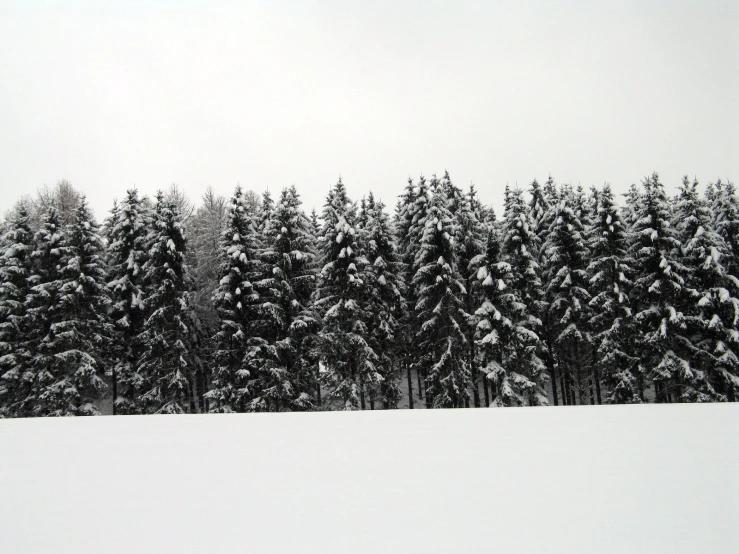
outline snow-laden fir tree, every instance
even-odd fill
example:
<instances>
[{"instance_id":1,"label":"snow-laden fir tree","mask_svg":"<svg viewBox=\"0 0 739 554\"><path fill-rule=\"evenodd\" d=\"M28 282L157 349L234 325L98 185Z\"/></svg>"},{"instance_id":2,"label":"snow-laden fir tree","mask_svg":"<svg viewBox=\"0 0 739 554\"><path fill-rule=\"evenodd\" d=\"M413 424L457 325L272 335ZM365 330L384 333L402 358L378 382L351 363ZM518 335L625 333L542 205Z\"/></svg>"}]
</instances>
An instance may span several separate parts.
<instances>
[{"instance_id":1,"label":"snow-laden fir tree","mask_svg":"<svg viewBox=\"0 0 739 554\"><path fill-rule=\"evenodd\" d=\"M377 397L384 409L397 408L401 395L400 389L402 344L400 340L400 322L404 312L402 263L400 262L394 245L391 224L383 203L375 200L373 195L370 191L365 208L366 219L362 235L365 244L364 251L369 263L365 276L366 286L366 300L368 307L371 344L379 359L377 366L382 378L378 389L370 389L371 404L373 409Z\"/></svg>"},{"instance_id":2,"label":"snow-laden fir tree","mask_svg":"<svg viewBox=\"0 0 739 554\"><path fill-rule=\"evenodd\" d=\"M610 186L606 184L598 193L595 216L589 239L591 258L588 266L589 288L592 297L589 303L590 311L589 326L594 340L596 377L601 379L607 390L604 401L608 403L638 403L642 401L637 380L632 370L639 361L631 354L634 341L634 330L629 298L633 261L628 257L629 237Z\"/></svg>"},{"instance_id":3,"label":"snow-laden fir tree","mask_svg":"<svg viewBox=\"0 0 739 554\"><path fill-rule=\"evenodd\" d=\"M470 315L464 323L464 329L467 341L467 363L471 373L471 385L475 407L480 407L479 386L478 372L472 373L475 357L475 320L473 315L478 305L478 300L473 282L475 277L474 273L470 268L470 262L484 250L484 229L471 205L476 202L474 186L471 190L471 196L463 194L462 190L454 185L450 178L449 174L446 170L440 184L446 195L447 203L456 223L456 233L453 238L456 247L457 267L465 285L465 293L463 297L465 313Z\"/></svg>"},{"instance_id":4,"label":"snow-laden fir tree","mask_svg":"<svg viewBox=\"0 0 739 554\"><path fill-rule=\"evenodd\" d=\"M42 348L47 357L43 363L53 379L42 396L44 411L50 415L95 415L100 413L96 404L106 386L102 378L106 364L107 345L113 338L113 329L107 313L110 303L106 282L106 272L103 261L104 244L98 227L84 197L80 196L73 220L67 227L62 243L62 258L59 265L59 281L55 303L50 311L54 313L54 321Z\"/></svg>"},{"instance_id":5,"label":"snow-laden fir tree","mask_svg":"<svg viewBox=\"0 0 739 554\"><path fill-rule=\"evenodd\" d=\"M425 376L427 401L433 408L463 408L470 397L467 388L470 378L465 329L469 316L464 310L465 285L457 267L457 246L454 239L458 232L458 225L448 207L447 196L443 187L438 185L428 204L425 217L419 222L423 232L414 265L417 269L412 283L416 291L415 311L417 330L415 346L417 365Z\"/></svg>"},{"instance_id":6,"label":"snow-laden fir tree","mask_svg":"<svg viewBox=\"0 0 739 554\"><path fill-rule=\"evenodd\" d=\"M318 330L318 322L309 300L315 287L314 256L314 241L311 222L302 210L302 203L295 186L283 190L267 225L266 246L262 254L265 272L261 312L265 325L261 336L252 338L246 360L250 372L255 376L249 408L253 411L280 411L308 409L314 405L313 392L315 388L315 363L305 342L306 338Z\"/></svg>"},{"instance_id":7,"label":"snow-laden fir tree","mask_svg":"<svg viewBox=\"0 0 739 554\"><path fill-rule=\"evenodd\" d=\"M107 251L108 283L112 304L110 315L117 332L115 340L111 342L110 356L114 361L109 367L112 378L113 413L127 414L140 412L136 397L135 367L142 352L142 347L137 338L143 329L145 318L145 285L143 268L148 256L148 221L150 217L149 211L140 198L136 189L130 189L117 207L117 211L113 212L107 224L107 238L109 243Z\"/></svg>"},{"instance_id":8,"label":"snow-laden fir tree","mask_svg":"<svg viewBox=\"0 0 739 554\"><path fill-rule=\"evenodd\" d=\"M540 244L539 239L521 190L517 188L512 190L506 186L504 219L501 223L500 237L504 259L511 265L510 287L524 307L525 317L520 325L541 337L543 330L540 315L545 312L544 291L540 276L541 268L538 262ZM547 353L543 345L539 357Z\"/></svg>"},{"instance_id":9,"label":"snow-laden fir tree","mask_svg":"<svg viewBox=\"0 0 739 554\"><path fill-rule=\"evenodd\" d=\"M471 264L476 281L475 286L481 297L481 306L475 311L476 329L475 340L478 345L476 362L492 387L492 406L547 405L546 380L546 368L536 353L540 350L539 337L530 330L526 306L520 302L511 286L511 265L502 260L500 237L495 229L489 229L484 252L473 259Z\"/></svg>"},{"instance_id":10,"label":"snow-laden fir tree","mask_svg":"<svg viewBox=\"0 0 739 554\"><path fill-rule=\"evenodd\" d=\"M251 337L259 337L261 314L262 293L257 284L264 276L263 264L259 258L261 246L255 227L257 213L249 204L240 186L238 185L230 202L228 220L222 239L221 247L222 257L220 282L212 297L220 318L220 328L215 338L216 345L214 377L211 389L206 395L212 412L247 412L253 396L252 384L256 379L248 369L246 358Z\"/></svg>"},{"instance_id":11,"label":"snow-laden fir tree","mask_svg":"<svg viewBox=\"0 0 739 554\"><path fill-rule=\"evenodd\" d=\"M413 309L415 305L414 293L412 285L414 256L416 244L411 240L411 232L417 195L413 181L410 177L398 201L393 224L396 248L401 268L401 274L404 291L405 308L401 316L397 332L398 344L401 350L400 362L405 370L407 380L409 408L414 409L413 381L411 371L413 353L412 349L415 323ZM419 393L423 392L422 388L419 380Z\"/></svg>"},{"instance_id":12,"label":"snow-laden fir tree","mask_svg":"<svg viewBox=\"0 0 739 554\"><path fill-rule=\"evenodd\" d=\"M355 228L356 209L349 199L343 182L340 178L328 195L323 213L323 226L320 247L320 259L323 266L320 273L314 304L322 319L323 326L318 336L317 350L325 371L321 376L322 383L328 390L328 403L338 401L342 409L349 410L364 409L366 405L364 389L378 387L382 378L377 365L380 360L370 344L369 315L365 300L366 292L365 274L368 261L358 254L358 234Z\"/></svg>"},{"instance_id":13,"label":"snow-laden fir tree","mask_svg":"<svg viewBox=\"0 0 739 554\"><path fill-rule=\"evenodd\" d=\"M735 185L731 182L723 183L719 180L715 185L715 198L712 204L713 206L716 230L726 243L727 247L724 257L724 266L728 273L739 278L739 198L737 194Z\"/></svg>"},{"instance_id":14,"label":"snow-laden fir tree","mask_svg":"<svg viewBox=\"0 0 739 554\"><path fill-rule=\"evenodd\" d=\"M31 255L35 247L30 222L30 216L24 204L20 202L10 219L8 229L2 238L2 256L0 260L0 416L7 417L30 415L23 409L24 401L30 392L30 379L32 375L28 370L32 351L28 347L26 340L27 334L25 314L25 304L29 291L28 279L31 272Z\"/></svg>"},{"instance_id":15,"label":"snow-laden fir tree","mask_svg":"<svg viewBox=\"0 0 739 554\"><path fill-rule=\"evenodd\" d=\"M273 200L270 192L267 188L263 194L259 208L257 230L263 234L267 233L269 223L271 221L275 206L274 200Z\"/></svg>"},{"instance_id":16,"label":"snow-laden fir tree","mask_svg":"<svg viewBox=\"0 0 739 554\"><path fill-rule=\"evenodd\" d=\"M55 327L64 317L60 299L62 282L61 270L67 254L67 242L57 209L52 205L47 211L38 230L35 234L35 248L31 255L31 270L28 282L30 287L25 303L24 323L26 347L31 354L25 378L30 384L30 393L23 402L21 410L33 416L69 415L58 411L60 407L56 402L59 391L55 390L58 369L55 356L60 348L60 339L55 332Z\"/></svg>"},{"instance_id":17,"label":"snow-laden fir tree","mask_svg":"<svg viewBox=\"0 0 739 554\"><path fill-rule=\"evenodd\" d=\"M639 338L633 346L633 352L639 359L639 369L636 376L639 383L640 395L643 399L643 377L654 381L657 402L671 401L672 395L692 374L689 362L689 340L681 307L685 305L685 267L675 258L680 246L676 230L670 225L671 217L669 204L662 184L654 173L643 181L643 187L636 205L632 207L634 221L632 242L629 253L634 260L635 277L630 299Z\"/></svg>"},{"instance_id":18,"label":"snow-laden fir tree","mask_svg":"<svg viewBox=\"0 0 739 554\"><path fill-rule=\"evenodd\" d=\"M147 259L142 268L145 282L149 285L145 306L146 318L142 332L136 339L143 349L131 377L131 385L135 392L135 410L139 413L186 413L195 411L195 400L193 394L193 383L200 361L196 351L197 341L193 316L189 301L192 284L186 261L187 242L179 211L174 203L165 199L161 190L156 197Z\"/></svg>"},{"instance_id":19,"label":"snow-laden fir tree","mask_svg":"<svg viewBox=\"0 0 739 554\"><path fill-rule=\"evenodd\" d=\"M681 262L685 267L685 285L689 292L685 297L687 304L683 308L689 341L685 346L685 350L690 352L690 366L680 376L675 393L679 400L691 402L735 401L739 390L739 334L736 329L739 318L739 280L728 274L722 263L727 246L719 234L713 229L711 212L706 202L699 196L697 180L690 183L686 175L682 182L676 204L675 223L681 244Z\"/></svg>"},{"instance_id":20,"label":"snow-laden fir tree","mask_svg":"<svg viewBox=\"0 0 739 554\"><path fill-rule=\"evenodd\" d=\"M587 331L588 303L591 297L587 289L588 285L587 267L589 254L585 239L585 233L580 219L573 208L577 208L577 196L571 199L564 195L555 207L555 218L549 230L549 235L544 247L546 254L546 295L548 306L548 319L553 335L553 353L558 363L560 376L564 375L565 399L569 395L569 404L587 403L585 388L588 376L585 365L586 359L585 353L589 346Z\"/></svg>"}]
</instances>

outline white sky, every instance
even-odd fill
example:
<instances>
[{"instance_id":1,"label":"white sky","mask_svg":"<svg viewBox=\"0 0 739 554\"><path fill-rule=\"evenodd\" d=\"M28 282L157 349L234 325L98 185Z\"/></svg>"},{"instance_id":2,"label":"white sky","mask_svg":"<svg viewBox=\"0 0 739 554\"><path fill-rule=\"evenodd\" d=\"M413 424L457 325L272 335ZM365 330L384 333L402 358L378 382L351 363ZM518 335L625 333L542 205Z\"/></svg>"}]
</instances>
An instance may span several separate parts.
<instances>
[{"instance_id":1,"label":"white sky","mask_svg":"<svg viewBox=\"0 0 739 554\"><path fill-rule=\"evenodd\" d=\"M355 2L158 2L0 1L0 207L4 211L22 194L65 177L87 194L99 218L134 184L147 195L175 181L195 198L209 185L229 195L237 182L259 192L296 184L308 208L322 206L326 191L341 173L353 199L372 189L392 207L408 177L449 170L453 181L464 187L474 180L484 200L499 209L505 182L524 184L552 173L557 181L599 185L608 180L619 193L655 169L671 187L685 172L705 183L720 177L739 181L739 10L736 2L623 2L612 8L567 2L440 2L377 1L361 5Z\"/></svg>"}]
</instances>

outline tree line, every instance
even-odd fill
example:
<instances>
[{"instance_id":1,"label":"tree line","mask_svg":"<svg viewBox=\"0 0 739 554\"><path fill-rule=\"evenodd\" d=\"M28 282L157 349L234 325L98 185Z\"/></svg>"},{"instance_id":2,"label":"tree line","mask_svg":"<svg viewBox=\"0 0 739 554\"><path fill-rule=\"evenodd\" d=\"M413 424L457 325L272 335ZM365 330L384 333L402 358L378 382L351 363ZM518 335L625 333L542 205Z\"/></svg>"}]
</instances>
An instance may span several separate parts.
<instances>
[{"instance_id":1,"label":"tree line","mask_svg":"<svg viewBox=\"0 0 739 554\"><path fill-rule=\"evenodd\" d=\"M409 179L390 216L388 207L371 193L354 203L341 179L328 192L321 215L306 212L295 185L284 189L276 199L237 187L229 199L207 190L196 209L176 185L148 199L131 188L98 225L84 197L66 180L20 201L4 218L0 252L0 414L4 417L96 415L106 398L115 414L392 409L405 400L410 408L737 401L739 393L739 279L739 204L734 184L720 180L704 188L685 177L670 197L656 172L630 188L620 205L609 185L589 188L534 180L526 189L506 187L502 217L480 202L474 185L463 191L445 175Z\"/></svg>"}]
</instances>

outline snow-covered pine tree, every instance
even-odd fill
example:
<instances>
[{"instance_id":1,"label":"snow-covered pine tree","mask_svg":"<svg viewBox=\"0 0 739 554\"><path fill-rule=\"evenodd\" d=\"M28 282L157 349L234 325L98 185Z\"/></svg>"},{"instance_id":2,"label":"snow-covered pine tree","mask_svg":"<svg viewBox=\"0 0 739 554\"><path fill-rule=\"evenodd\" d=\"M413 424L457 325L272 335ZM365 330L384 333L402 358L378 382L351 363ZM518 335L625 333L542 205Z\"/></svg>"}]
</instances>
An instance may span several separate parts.
<instances>
[{"instance_id":1,"label":"snow-covered pine tree","mask_svg":"<svg viewBox=\"0 0 739 554\"><path fill-rule=\"evenodd\" d=\"M404 304L405 308L401 316L399 328L397 332L399 346L401 350L400 362L405 370L407 380L409 408L414 409L414 400L412 370L412 348L414 333L414 315L412 307L416 304L412 285L413 271L413 262L417 245L411 240L411 236L416 198L416 189L410 176L398 202L394 220L394 231L396 248L401 266L401 274L404 293ZM419 394L422 394L422 387L419 386Z\"/></svg>"},{"instance_id":2,"label":"snow-covered pine tree","mask_svg":"<svg viewBox=\"0 0 739 554\"><path fill-rule=\"evenodd\" d=\"M39 395L40 404L45 415L95 415L100 413L96 403L106 386L102 378L105 365L106 344L113 338L113 328L107 313L110 303L106 282L106 274L102 257L104 245L101 235L84 196L80 196L72 222L68 225L58 247L62 254L58 267L58 282L50 285L56 292L49 297L43 296L40 301L53 317L53 322L40 347L43 357L38 360L50 374L50 381Z\"/></svg>"},{"instance_id":3,"label":"snow-covered pine tree","mask_svg":"<svg viewBox=\"0 0 739 554\"><path fill-rule=\"evenodd\" d=\"M145 303L146 319L141 333L136 339L142 349L131 379L135 394L137 409L140 413L186 413L195 411L194 380L200 360L196 350L197 339L192 311L189 300L192 283L186 262L187 242L178 207L160 191L156 196L147 260L143 266L144 280L148 285L148 294Z\"/></svg>"},{"instance_id":4,"label":"snow-covered pine tree","mask_svg":"<svg viewBox=\"0 0 739 554\"><path fill-rule=\"evenodd\" d=\"M476 325L475 341L478 345L476 364L486 375L493 389L492 406L547 405L545 366L536 353L540 350L539 337L529 329L529 323L525 305L518 300L511 286L511 265L501 259L500 238L496 229L490 227L488 231L485 251L472 260L471 267L475 272L475 285L481 296L481 305L475 313Z\"/></svg>"},{"instance_id":5,"label":"snow-covered pine tree","mask_svg":"<svg viewBox=\"0 0 739 554\"><path fill-rule=\"evenodd\" d=\"M416 259L425 229L424 224L427 218L431 200L438 185L438 180L434 174L428 183L423 174L419 180L415 193L413 206L410 210L411 214L411 221L407 236L407 243L401 246L407 247L403 250L403 259L409 261L407 268L408 276L406 298L409 314L408 329L410 341L410 345L415 345L416 338L420 324L417 319L415 308L418 298L418 292L414 280L415 274L419 268L416 264ZM418 395L420 399L425 399L426 407L431 408L431 400L426 393L426 367L415 363L416 358L413 353L412 358L416 372L418 387Z\"/></svg>"},{"instance_id":6,"label":"snow-covered pine tree","mask_svg":"<svg viewBox=\"0 0 739 554\"><path fill-rule=\"evenodd\" d=\"M321 262L323 266L319 278L314 304L323 321L323 326L318 335L317 351L325 370L321 377L322 382L328 390L328 401L340 401L342 409L353 410L366 408L363 391L365 387L375 388L383 378L377 368L378 356L370 345L368 323L369 316L365 300L366 285L363 278L368 263L366 259L358 255L357 232L355 228L356 209L349 199L343 182L340 178L328 195L323 213L323 226L321 240Z\"/></svg>"},{"instance_id":7,"label":"snow-covered pine tree","mask_svg":"<svg viewBox=\"0 0 739 554\"><path fill-rule=\"evenodd\" d=\"M724 266L730 275L739 277L739 199L734 183L728 182L723 184L719 179L715 185L716 191L713 205L716 230L726 243L727 247L724 257Z\"/></svg>"},{"instance_id":8,"label":"snow-covered pine tree","mask_svg":"<svg viewBox=\"0 0 739 554\"><path fill-rule=\"evenodd\" d=\"M470 262L484 250L484 230L472 206L476 199L473 186L469 195L464 195L461 190L453 184L446 170L440 185L445 192L448 205L456 223L456 233L454 237L454 242L456 246L457 267L465 285L464 304L464 312L470 316L464 323L464 330L467 341L467 361L471 374L470 384L473 392L474 407L480 407L479 386L479 373L473 372L475 356L475 321L474 314L479 304L474 285L475 275L470 268Z\"/></svg>"},{"instance_id":9,"label":"snow-covered pine tree","mask_svg":"<svg viewBox=\"0 0 739 554\"><path fill-rule=\"evenodd\" d=\"M267 244L262 254L265 274L265 293L262 298L263 333L250 341L246 362L250 371L255 377L249 409L255 411L309 410L315 403L313 394L316 389L314 369L316 365L305 342L306 337L318 330L318 321L311 309L310 299L315 286L313 231L311 222L302 210L300 197L295 186L283 190L267 225Z\"/></svg>"},{"instance_id":10,"label":"snow-covered pine tree","mask_svg":"<svg viewBox=\"0 0 739 554\"><path fill-rule=\"evenodd\" d=\"M635 274L630 300L639 336L633 350L639 360L639 369L636 376L639 384L639 396L643 398L643 377L650 379L654 382L657 402L671 401L674 388L692 373L685 347L690 341L685 335L686 329L681 307L686 304L684 283L685 267L674 257L680 246L676 231L670 224L671 217L669 205L664 189L657 172L643 180L643 188L633 209L632 243L629 252L634 261Z\"/></svg>"},{"instance_id":11,"label":"snow-covered pine tree","mask_svg":"<svg viewBox=\"0 0 739 554\"><path fill-rule=\"evenodd\" d=\"M585 353L590 346L587 333L588 303L591 297L588 291L587 265L589 253L587 248L583 226L575 210L579 208L577 195L572 200L564 194L555 207L555 218L549 230L549 235L544 247L546 254L546 294L549 316L548 320L553 334L553 353L558 363L560 375L564 375L565 389L565 396L569 396L570 404L587 404L585 377L587 377ZM591 403L595 402L592 392L590 398Z\"/></svg>"},{"instance_id":12,"label":"snow-covered pine tree","mask_svg":"<svg viewBox=\"0 0 739 554\"><path fill-rule=\"evenodd\" d=\"M211 390L205 395L209 402L211 412L244 412L249 410L249 403L252 398L252 384L255 378L248 369L246 358L249 340L258 335L258 323L261 318L262 295L256 284L264 275L263 265L259 257L261 246L255 227L257 213L249 204L239 185L230 201L227 225L222 237L221 250L221 280L212 297L220 318L220 328L215 338L217 349L215 356L216 366Z\"/></svg>"},{"instance_id":13,"label":"snow-covered pine tree","mask_svg":"<svg viewBox=\"0 0 739 554\"><path fill-rule=\"evenodd\" d=\"M269 190L267 188L262 196L259 212L257 230L264 235L268 230L268 226L272 218L275 207L274 201Z\"/></svg>"},{"instance_id":14,"label":"snow-covered pine tree","mask_svg":"<svg viewBox=\"0 0 739 554\"><path fill-rule=\"evenodd\" d=\"M57 370L55 356L59 349L60 341L55 332L55 326L63 317L60 299L62 280L61 269L67 254L67 242L57 209L53 205L48 208L34 239L35 248L31 255L31 271L28 280L30 287L25 303L24 326L26 347L31 354L27 371L24 377L30 385L29 395L22 401L21 411L33 416L64 415L68 414L57 412L56 397L53 388L57 380L55 374Z\"/></svg>"},{"instance_id":15,"label":"snow-covered pine tree","mask_svg":"<svg viewBox=\"0 0 739 554\"><path fill-rule=\"evenodd\" d=\"M675 223L682 246L680 262L686 267L685 285L689 292L685 297L687 304L683 307L689 342L684 345L685 351L690 352L690 366L680 376L677 384L676 395L680 401L701 402L736 400L739 389L739 334L736 329L739 318L739 280L728 274L722 264L723 253L727 250L727 245L713 227L713 216L706 202L699 197L697 180L690 183L686 175L682 182L676 204Z\"/></svg>"},{"instance_id":16,"label":"snow-covered pine tree","mask_svg":"<svg viewBox=\"0 0 739 554\"><path fill-rule=\"evenodd\" d=\"M375 200L371 191L366 202L366 220L362 235L365 243L365 255L370 263L364 275L366 283L366 300L368 307L371 344L379 359L377 367L382 377L378 390L370 389L370 402L373 410L376 396L380 400L384 409L396 409L401 396L400 388L402 343L400 343L400 322L404 312L402 265L395 250L391 225L383 203Z\"/></svg>"},{"instance_id":17,"label":"snow-covered pine tree","mask_svg":"<svg viewBox=\"0 0 739 554\"><path fill-rule=\"evenodd\" d=\"M27 347L26 339L27 335L25 313L25 302L29 293L28 278L31 272L31 255L35 248L28 210L23 203L19 203L11 217L8 229L2 238L2 258L0 258L0 417L20 417L30 413L23 409L24 401L30 392L30 381L26 378L32 353Z\"/></svg>"},{"instance_id":18,"label":"snow-covered pine tree","mask_svg":"<svg viewBox=\"0 0 739 554\"><path fill-rule=\"evenodd\" d=\"M591 260L588 267L589 289L591 294L589 327L594 341L596 378L601 378L606 388L605 403L641 403L637 380L632 370L639 361L629 352L634 340L634 330L629 298L633 261L627 254L629 243L629 235L622 220L621 211L616 204L610 185L606 184L598 193L594 223L589 238Z\"/></svg>"},{"instance_id":19,"label":"snow-covered pine tree","mask_svg":"<svg viewBox=\"0 0 739 554\"><path fill-rule=\"evenodd\" d=\"M467 388L470 378L465 329L465 325L470 316L464 310L464 299L466 292L464 281L457 268L457 249L454 238L458 233L458 225L448 207L447 195L443 186L437 186L427 205L426 215L418 224L424 229L414 265L417 269L413 281L417 297L415 308L417 331L415 344L417 365L426 377L427 403L436 408L463 408L470 397Z\"/></svg>"},{"instance_id":20,"label":"snow-covered pine tree","mask_svg":"<svg viewBox=\"0 0 739 554\"><path fill-rule=\"evenodd\" d=\"M521 190L517 188L512 190L507 187L506 208L500 234L504 259L511 266L510 287L524 307L525 316L519 325L534 333L541 339L542 321L538 314L544 313L546 307L540 274L541 268L537 261L540 243Z\"/></svg>"},{"instance_id":21,"label":"snow-covered pine tree","mask_svg":"<svg viewBox=\"0 0 739 554\"><path fill-rule=\"evenodd\" d=\"M112 304L110 315L117 330L115 340L111 341L108 357L113 360L109 368L112 379L113 413L130 414L141 412L135 395L136 384L133 380L135 366L142 352L141 346L136 339L143 329L145 314L144 307L145 295L143 266L147 259L148 211L139 197L136 189L130 189L117 208L117 212L112 213L108 223L107 238L109 243L107 251L108 283Z\"/></svg>"}]
</instances>

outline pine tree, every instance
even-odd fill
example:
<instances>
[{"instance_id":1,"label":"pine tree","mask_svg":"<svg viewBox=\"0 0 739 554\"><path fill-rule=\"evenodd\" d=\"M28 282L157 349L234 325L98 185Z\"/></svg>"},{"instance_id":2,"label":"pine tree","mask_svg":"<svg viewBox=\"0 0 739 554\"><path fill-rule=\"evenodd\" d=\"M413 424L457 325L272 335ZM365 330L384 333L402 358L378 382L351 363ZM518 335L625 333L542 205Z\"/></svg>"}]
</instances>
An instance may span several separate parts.
<instances>
[{"instance_id":1,"label":"pine tree","mask_svg":"<svg viewBox=\"0 0 739 554\"><path fill-rule=\"evenodd\" d=\"M195 350L196 340L194 322L189 300L192 284L186 262L187 242L178 207L166 199L161 191L157 194L150 240L151 244L146 261L142 268L145 282L150 285L145 303L146 320L142 332L136 339L142 349L132 377L136 392L138 410L142 413L181 413L194 412L193 381L200 360Z\"/></svg>"},{"instance_id":2,"label":"pine tree","mask_svg":"<svg viewBox=\"0 0 739 554\"><path fill-rule=\"evenodd\" d=\"M110 356L114 361L110 368L112 379L113 413L131 414L140 413L141 408L136 397L137 386L134 370L142 351L141 345L136 339L143 329L145 314L145 287L143 267L147 259L149 213L135 189L127 191L125 199L118 204L117 212L112 213L108 223L114 226L108 230L108 285L112 302L111 317L117 331L116 339L112 342Z\"/></svg>"},{"instance_id":3,"label":"pine tree","mask_svg":"<svg viewBox=\"0 0 739 554\"><path fill-rule=\"evenodd\" d=\"M672 400L672 389L687 378L691 372L685 347L689 341L684 335L686 328L681 306L685 305L684 268L673 255L680 246L676 231L670 224L671 215L666 195L657 173L644 180L638 204L634 206L633 238L629 253L634 259L634 266L638 272L635 278L630 299L639 335L635 350L640 362L637 377L640 395L643 399L643 377L650 378L655 384L657 402Z\"/></svg>"},{"instance_id":4,"label":"pine tree","mask_svg":"<svg viewBox=\"0 0 739 554\"><path fill-rule=\"evenodd\" d=\"M26 339L27 334L25 314L25 302L29 292L28 278L31 272L31 255L34 249L33 233L30 227L30 216L24 204L20 202L11 217L9 228L2 238L2 257L0 263L0 416L6 417L29 415L28 411L23 410L23 402L29 393L30 383L26 376L31 377L31 372L27 373L32 351L27 348Z\"/></svg>"},{"instance_id":5,"label":"pine tree","mask_svg":"<svg viewBox=\"0 0 739 554\"><path fill-rule=\"evenodd\" d=\"M268 226L272 218L275 207L270 191L268 189L263 193L259 211L259 221L256 229L263 234L268 233Z\"/></svg>"},{"instance_id":6,"label":"pine tree","mask_svg":"<svg viewBox=\"0 0 739 554\"><path fill-rule=\"evenodd\" d=\"M541 339L544 330L539 314L545 313L546 306L543 287L540 276L541 268L538 262L540 243L529 212L523 198L522 190L507 188L506 193L504 219L501 223L501 237L503 257L511 266L510 287L518 300L522 304L525 315L518 324ZM551 348L552 344L544 344L539 340L540 349L537 354L539 358ZM551 375L552 381L555 375Z\"/></svg>"},{"instance_id":7,"label":"pine tree","mask_svg":"<svg viewBox=\"0 0 739 554\"><path fill-rule=\"evenodd\" d=\"M470 397L467 388L470 378L465 331L464 327L469 317L464 308L465 285L457 267L457 248L454 239L458 232L458 225L447 205L447 196L443 187L439 186L429 201L426 216L418 223L423 232L414 265L417 269L413 281L417 296L415 311L417 326L416 342L417 364L426 376L427 403L436 408L462 408Z\"/></svg>"},{"instance_id":8,"label":"pine tree","mask_svg":"<svg viewBox=\"0 0 739 554\"><path fill-rule=\"evenodd\" d=\"M719 180L715 185L716 191L714 205L715 226L716 230L726 243L727 248L724 256L725 260L724 265L727 272L735 277L739 277L739 201L734 184L730 182L724 184Z\"/></svg>"},{"instance_id":9,"label":"pine tree","mask_svg":"<svg viewBox=\"0 0 739 554\"><path fill-rule=\"evenodd\" d=\"M686 268L685 286L689 292L684 299L688 302L683 308L687 332L685 350L690 352L690 368L686 367L679 381L679 401L702 402L736 400L739 389L739 359L736 354L739 343L737 324L739 317L739 280L727 274L722 264L722 258L727 246L719 234L713 229L711 212L706 202L699 198L697 180L692 183L684 176L676 205L675 221L682 247L680 261Z\"/></svg>"},{"instance_id":10,"label":"pine tree","mask_svg":"<svg viewBox=\"0 0 739 554\"><path fill-rule=\"evenodd\" d=\"M255 227L255 212L249 206L241 187L237 186L230 203L228 221L222 238L221 249L222 254L221 279L212 297L220 318L220 328L215 338L217 349L215 356L216 365L212 387L206 396L210 403L210 412L247 412L253 393L252 386L255 378L248 369L246 357L250 340L258 336L260 315L261 296L257 283L264 275L263 265L259 258L260 246Z\"/></svg>"},{"instance_id":11,"label":"pine tree","mask_svg":"<svg viewBox=\"0 0 739 554\"><path fill-rule=\"evenodd\" d=\"M35 235L35 248L31 255L31 270L28 282L30 286L28 296L25 301L25 337L26 347L31 354L26 375L30 386L29 394L22 402L22 411L34 416L67 415L63 404L57 404L56 400L63 400L64 391L56 390L58 368L56 355L60 348L60 339L56 334L56 325L64 319L61 300L62 268L68 247L57 209L52 205L43 218L41 226Z\"/></svg>"},{"instance_id":12,"label":"pine tree","mask_svg":"<svg viewBox=\"0 0 739 554\"><path fill-rule=\"evenodd\" d=\"M401 350L400 361L406 372L409 408L414 409L414 400L412 372L412 348L414 333L414 316L412 308L416 304L412 285L414 256L416 244L410 238L417 194L412 180L409 176L406 187L397 204L394 225L395 243L401 265L401 275L404 293L404 309L400 319L398 333L398 343ZM419 385L419 394L423 393Z\"/></svg>"},{"instance_id":13,"label":"pine tree","mask_svg":"<svg viewBox=\"0 0 739 554\"><path fill-rule=\"evenodd\" d=\"M321 260L323 264L315 297L314 305L322 317L323 326L318 336L317 350L325 369L321 380L329 390L328 401L338 400L346 411L366 408L363 391L365 387L375 388L383 378L378 370L378 356L369 344L368 315L365 299L366 285L362 277L366 271L367 259L358 255L357 232L355 228L356 209L349 199L343 182L340 178L328 195L323 213L323 225L321 241Z\"/></svg>"},{"instance_id":14,"label":"pine tree","mask_svg":"<svg viewBox=\"0 0 739 554\"><path fill-rule=\"evenodd\" d=\"M586 268L589 254L585 240L585 232L581 221L570 202L574 202L577 209L578 195L571 200L565 194L555 209L555 218L549 230L549 237L544 246L547 263L546 271L547 283L546 291L548 307L549 324L553 333L553 353L557 359L560 375L564 375L566 392L577 392L570 398L580 403L586 403L584 378L587 374L585 369L586 361L584 354L589 346L587 333L588 303L591 297L587 289L588 283Z\"/></svg>"},{"instance_id":15,"label":"pine tree","mask_svg":"<svg viewBox=\"0 0 739 554\"><path fill-rule=\"evenodd\" d=\"M318 329L318 321L311 309L310 298L315 287L315 275L313 268L314 250L312 224L301 208L302 203L295 186L283 190L267 227L267 246L262 254L265 271L265 289L269 291L262 296L262 317L265 321L266 332L252 340L247 356L248 370L256 376L249 409L255 411L305 410L314 406L315 375L312 369L316 365L304 340Z\"/></svg>"},{"instance_id":16,"label":"pine tree","mask_svg":"<svg viewBox=\"0 0 739 554\"><path fill-rule=\"evenodd\" d=\"M546 381L545 366L536 353L540 350L539 337L527 327L529 323L525 305L520 302L511 286L512 269L510 264L502 260L499 235L494 228L488 231L485 251L473 259L471 265L475 272L476 288L481 292L482 302L475 314L476 324L475 340L478 345L478 363L492 385L493 393L492 406L548 405L548 401L544 387Z\"/></svg>"},{"instance_id":17,"label":"pine tree","mask_svg":"<svg viewBox=\"0 0 739 554\"><path fill-rule=\"evenodd\" d=\"M400 389L402 344L400 340L400 321L404 312L403 299L404 288L402 271L403 267L398 257L394 246L391 226L384 204L380 201L376 202L371 191L366 204L366 220L363 235L366 245L365 249L369 264L365 274L369 320L368 325L371 335L371 344L379 359L378 370L382 377L378 391L383 409L397 408L401 395ZM371 390L371 403L374 410L375 391Z\"/></svg>"},{"instance_id":18,"label":"pine tree","mask_svg":"<svg viewBox=\"0 0 739 554\"><path fill-rule=\"evenodd\" d=\"M103 241L84 196L81 196L72 222L68 226L58 248L63 254L58 267L60 280L52 285L56 293L50 299L42 298L41 303L52 301L46 308L56 316L41 346L45 358L38 361L49 371L51 380L39 397L43 404L43 411L48 415L95 415L99 413L96 402L106 386L101 377L105 366L106 345L114 335L107 313L110 302L106 285L106 274L102 259Z\"/></svg>"},{"instance_id":19,"label":"pine tree","mask_svg":"<svg viewBox=\"0 0 739 554\"><path fill-rule=\"evenodd\" d=\"M596 379L601 377L608 390L605 401L609 403L641 403L637 380L632 370L639 361L628 352L634 340L633 320L629 300L633 260L628 257L629 237L610 186L606 184L597 196L596 216L590 238L591 261L588 267L591 296L589 304L591 311L589 323L595 344L596 368Z\"/></svg>"}]
</instances>

